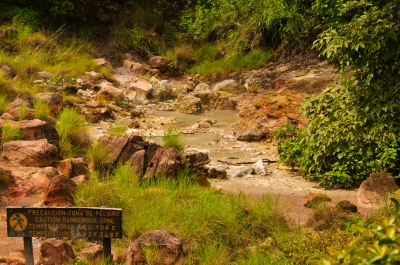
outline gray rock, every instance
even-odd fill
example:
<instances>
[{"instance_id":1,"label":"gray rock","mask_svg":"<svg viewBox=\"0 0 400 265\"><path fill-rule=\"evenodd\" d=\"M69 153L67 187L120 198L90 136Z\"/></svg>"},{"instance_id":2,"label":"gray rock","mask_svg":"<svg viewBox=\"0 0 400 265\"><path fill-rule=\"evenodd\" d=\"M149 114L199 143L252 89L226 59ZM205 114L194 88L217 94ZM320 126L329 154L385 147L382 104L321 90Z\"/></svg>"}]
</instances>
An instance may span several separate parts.
<instances>
[{"instance_id":1,"label":"gray rock","mask_svg":"<svg viewBox=\"0 0 400 265\"><path fill-rule=\"evenodd\" d=\"M235 80L231 79L227 80L225 80L219 83L214 86L214 90L219 91L225 91L236 94L247 91L246 87L243 85L242 85Z\"/></svg>"},{"instance_id":2,"label":"gray rock","mask_svg":"<svg viewBox=\"0 0 400 265\"><path fill-rule=\"evenodd\" d=\"M264 176L268 174L269 174L269 172L267 168L265 166L262 160L258 160L255 164L253 164L251 168L252 168L254 174Z\"/></svg>"}]
</instances>

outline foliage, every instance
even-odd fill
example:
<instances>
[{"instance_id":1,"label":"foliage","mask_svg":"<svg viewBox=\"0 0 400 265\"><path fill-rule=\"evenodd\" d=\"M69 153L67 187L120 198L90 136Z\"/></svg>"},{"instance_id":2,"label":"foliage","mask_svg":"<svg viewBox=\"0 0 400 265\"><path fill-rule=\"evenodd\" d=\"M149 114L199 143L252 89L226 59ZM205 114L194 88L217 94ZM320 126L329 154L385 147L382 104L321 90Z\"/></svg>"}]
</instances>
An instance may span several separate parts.
<instances>
[{"instance_id":1,"label":"foliage","mask_svg":"<svg viewBox=\"0 0 400 265\"><path fill-rule=\"evenodd\" d=\"M12 125L7 122L3 123L1 128L0 143L1 146L6 142L10 141L19 140L23 138L23 134L20 128L17 126Z\"/></svg>"},{"instance_id":2,"label":"foliage","mask_svg":"<svg viewBox=\"0 0 400 265\"><path fill-rule=\"evenodd\" d=\"M208 57L202 61L199 61L188 71L192 74L199 74L204 77L209 77L212 75L226 75L232 72L240 72L260 67L275 57L275 55L265 50L253 50L246 54L237 54L214 60ZM203 53L199 53L200 58L204 57ZM211 57L214 54L210 54Z\"/></svg>"},{"instance_id":3,"label":"foliage","mask_svg":"<svg viewBox=\"0 0 400 265\"><path fill-rule=\"evenodd\" d=\"M400 211L398 198L391 198L394 209L390 216L383 216L380 222L366 227L354 225L354 229L359 230L360 236L350 241L347 246L338 251L333 248L329 248L329 253L327 254L321 255L310 262L309 264L321 265L346 264L396 264L400 262L400 221L399 217Z\"/></svg>"},{"instance_id":4,"label":"foliage","mask_svg":"<svg viewBox=\"0 0 400 265\"><path fill-rule=\"evenodd\" d=\"M65 157L73 157L78 154L85 150L85 148L88 144L88 126L86 122L84 117L76 110L68 107L63 108L58 117L55 127L60 137L59 146L61 155Z\"/></svg>"},{"instance_id":5,"label":"foliage","mask_svg":"<svg viewBox=\"0 0 400 265\"><path fill-rule=\"evenodd\" d=\"M163 142L163 146L166 148L171 148L178 152L182 152L184 148L184 144L182 141L180 133L179 133L175 127L171 126L165 131L164 130Z\"/></svg>"},{"instance_id":6,"label":"foliage","mask_svg":"<svg viewBox=\"0 0 400 265\"><path fill-rule=\"evenodd\" d=\"M86 152L86 156L88 157L89 161L90 168L96 172L97 172L98 176L106 176L109 172L111 165L113 156L114 156L109 147L108 146L104 146L102 143L98 142L98 143L91 145Z\"/></svg>"},{"instance_id":7,"label":"foliage","mask_svg":"<svg viewBox=\"0 0 400 265\"><path fill-rule=\"evenodd\" d=\"M400 84L399 80L400 70L398 42L400 38L400 30L398 0L380 2L368 1L348 1L344 4L340 1L334 1L334 6L332 27L324 31L315 43L315 47L319 49L322 54L333 60L339 61L341 65L349 64L352 68L352 75L342 81L342 85L330 89L322 95L311 98L303 107L303 114L309 121L308 125L300 132L294 146L297 150L300 144L301 156L299 161L300 169L305 175L307 179L321 181L325 187L330 188L337 184L347 187L351 186L355 180L361 180L374 172L385 171L397 173L400 160L400 152L399 141ZM326 5L317 1L317 7L321 8Z\"/></svg>"},{"instance_id":8,"label":"foliage","mask_svg":"<svg viewBox=\"0 0 400 265\"><path fill-rule=\"evenodd\" d=\"M237 0L232 1L224 0L210 1L209 0L198 1L194 12L188 11L182 18L182 24L186 26L188 33L197 38L207 38L220 40L226 42L228 47L235 52L240 53L259 48L267 44L272 45L286 44L289 47L301 46L309 41L309 36L315 26L315 21L314 17L311 13L311 8L308 1L287 1L279 0L267 1L253 0L249 1Z\"/></svg>"}]
</instances>

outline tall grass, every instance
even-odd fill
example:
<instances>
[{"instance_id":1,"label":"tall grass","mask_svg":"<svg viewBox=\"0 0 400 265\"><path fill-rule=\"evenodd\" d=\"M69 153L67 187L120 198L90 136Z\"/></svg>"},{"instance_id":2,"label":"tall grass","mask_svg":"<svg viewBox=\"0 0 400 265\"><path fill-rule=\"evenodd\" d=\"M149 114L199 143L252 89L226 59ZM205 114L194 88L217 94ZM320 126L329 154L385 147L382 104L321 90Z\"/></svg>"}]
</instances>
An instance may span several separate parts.
<instances>
[{"instance_id":1,"label":"tall grass","mask_svg":"<svg viewBox=\"0 0 400 265\"><path fill-rule=\"evenodd\" d=\"M88 145L88 125L85 120L85 119L77 110L67 107L60 112L55 127L60 137L59 143L59 147L61 155L65 157L73 157L81 153L85 150Z\"/></svg>"},{"instance_id":2,"label":"tall grass","mask_svg":"<svg viewBox=\"0 0 400 265\"><path fill-rule=\"evenodd\" d=\"M112 152L108 146L104 146L102 143L98 142L98 143L91 145L86 152L86 156L88 157L91 170L92 170L97 173L98 176L105 176L110 172L108 172L111 166L112 159L113 155Z\"/></svg>"},{"instance_id":3,"label":"tall grass","mask_svg":"<svg viewBox=\"0 0 400 265\"><path fill-rule=\"evenodd\" d=\"M49 119L51 112L51 108L47 101L46 100L36 99L33 103L33 107L35 111L35 117L38 119L44 120L45 121Z\"/></svg>"},{"instance_id":4,"label":"tall grass","mask_svg":"<svg viewBox=\"0 0 400 265\"><path fill-rule=\"evenodd\" d=\"M23 138L23 134L20 128L17 126L10 125L8 122L4 122L6 123L3 123L1 129L0 142L0 146L1 146L6 142L10 141L19 140Z\"/></svg>"},{"instance_id":5,"label":"tall grass","mask_svg":"<svg viewBox=\"0 0 400 265\"><path fill-rule=\"evenodd\" d=\"M89 182L80 186L75 194L75 200L78 206L103 206L123 208L124 232L131 241L149 230L158 229L166 229L172 231L187 242L190 247L187 259L189 264L233 264L230 262L243 258L243 252L247 253L246 248L251 245L264 241L266 237L279 233L285 233L289 231L288 223L279 206L279 200L266 196L260 201L253 201L242 194L223 194L210 188L204 188L193 182L184 179L188 177L188 172L178 176L175 181L164 179L154 182L142 182L132 172L132 168L128 163L115 168L113 175L100 182L96 176L91 176Z\"/></svg>"},{"instance_id":6,"label":"tall grass","mask_svg":"<svg viewBox=\"0 0 400 265\"><path fill-rule=\"evenodd\" d=\"M1 94L0 95L0 114L1 116L4 112L6 108L10 102L6 96Z\"/></svg>"}]
</instances>

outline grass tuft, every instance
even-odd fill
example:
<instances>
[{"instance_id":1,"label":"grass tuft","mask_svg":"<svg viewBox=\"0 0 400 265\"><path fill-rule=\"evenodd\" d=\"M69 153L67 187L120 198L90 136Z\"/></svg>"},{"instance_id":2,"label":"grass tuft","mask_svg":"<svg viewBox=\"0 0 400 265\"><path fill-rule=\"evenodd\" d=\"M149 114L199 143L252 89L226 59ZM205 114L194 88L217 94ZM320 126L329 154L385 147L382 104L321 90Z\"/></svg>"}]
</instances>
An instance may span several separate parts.
<instances>
[{"instance_id":1,"label":"grass tuft","mask_svg":"<svg viewBox=\"0 0 400 265\"><path fill-rule=\"evenodd\" d=\"M113 125L109 130L108 132L110 136L121 136L126 134L127 126L127 125L120 123L116 122L118 123L113 124Z\"/></svg>"},{"instance_id":2,"label":"grass tuft","mask_svg":"<svg viewBox=\"0 0 400 265\"><path fill-rule=\"evenodd\" d=\"M7 97L1 94L0 95L0 114L1 116L4 112L6 108L10 102Z\"/></svg>"},{"instance_id":3,"label":"grass tuft","mask_svg":"<svg viewBox=\"0 0 400 265\"><path fill-rule=\"evenodd\" d=\"M1 146L6 142L10 141L19 140L23 138L23 135L21 129L17 126L10 125L8 122L4 122L1 128L1 140L0 142Z\"/></svg>"},{"instance_id":4,"label":"grass tuft","mask_svg":"<svg viewBox=\"0 0 400 265\"><path fill-rule=\"evenodd\" d=\"M47 101L45 100L38 99L33 101L33 107L35 111L35 117L38 119L43 120L45 121L49 119L51 112L51 108Z\"/></svg>"},{"instance_id":5,"label":"grass tuft","mask_svg":"<svg viewBox=\"0 0 400 265\"><path fill-rule=\"evenodd\" d=\"M184 144L182 141L180 133L179 133L175 127L171 126L164 132L163 141L163 146L167 148L171 148L178 152L182 152L184 148Z\"/></svg>"},{"instance_id":6,"label":"grass tuft","mask_svg":"<svg viewBox=\"0 0 400 265\"><path fill-rule=\"evenodd\" d=\"M108 147L109 146L105 146L100 143L96 143L96 144L90 146L87 151L86 154L89 160L90 168L99 174L104 176L108 174L109 168L110 170L113 155Z\"/></svg>"},{"instance_id":7,"label":"grass tuft","mask_svg":"<svg viewBox=\"0 0 400 265\"><path fill-rule=\"evenodd\" d=\"M61 155L65 157L73 157L83 152L88 145L88 125L84 117L76 110L72 108L66 107L60 113L55 127L60 137L59 146Z\"/></svg>"}]
</instances>

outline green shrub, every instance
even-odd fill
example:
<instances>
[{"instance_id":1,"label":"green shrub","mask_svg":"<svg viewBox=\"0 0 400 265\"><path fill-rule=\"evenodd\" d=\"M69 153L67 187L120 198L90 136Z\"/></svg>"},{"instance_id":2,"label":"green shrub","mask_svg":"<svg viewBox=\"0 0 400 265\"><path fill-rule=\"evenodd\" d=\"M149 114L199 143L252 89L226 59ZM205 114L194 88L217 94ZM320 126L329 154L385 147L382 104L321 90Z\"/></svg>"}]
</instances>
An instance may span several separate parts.
<instances>
[{"instance_id":1,"label":"green shrub","mask_svg":"<svg viewBox=\"0 0 400 265\"><path fill-rule=\"evenodd\" d=\"M310 261L309 264L319 265L348 264L398 264L400 261L400 228L399 215L400 213L399 202L397 198L391 198L394 208L390 216L383 216L380 222L366 227L354 225L353 228L359 231L360 235L352 240L344 247L339 250L332 248L328 249L329 253L321 255Z\"/></svg>"},{"instance_id":2,"label":"green shrub","mask_svg":"<svg viewBox=\"0 0 400 265\"><path fill-rule=\"evenodd\" d=\"M79 114L79 112L72 108L66 107L60 113L57 120L55 127L60 137L59 145L61 156L73 157L78 154L85 150L85 149L88 144L88 125L85 120L83 116Z\"/></svg>"},{"instance_id":3,"label":"green shrub","mask_svg":"<svg viewBox=\"0 0 400 265\"><path fill-rule=\"evenodd\" d=\"M164 130L163 142L163 146L167 148L171 148L177 151L178 152L182 152L184 148L184 144L182 141L180 134L176 129L175 127L171 126L165 131Z\"/></svg>"},{"instance_id":4,"label":"green shrub","mask_svg":"<svg viewBox=\"0 0 400 265\"><path fill-rule=\"evenodd\" d=\"M8 122L4 122L1 128L1 142L0 140L1 146L6 142L10 141L19 140L23 138L23 134L20 128L17 126L10 125Z\"/></svg>"}]
</instances>

